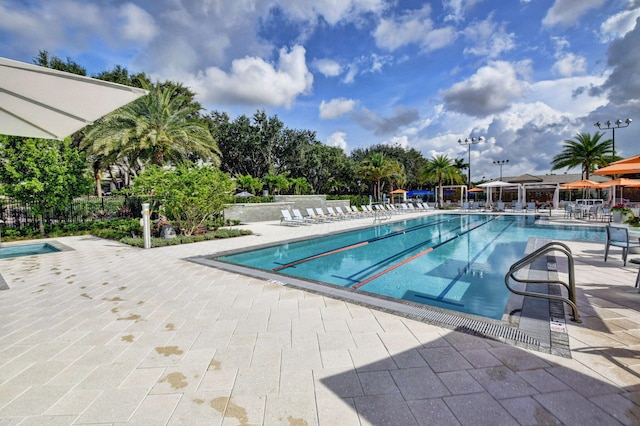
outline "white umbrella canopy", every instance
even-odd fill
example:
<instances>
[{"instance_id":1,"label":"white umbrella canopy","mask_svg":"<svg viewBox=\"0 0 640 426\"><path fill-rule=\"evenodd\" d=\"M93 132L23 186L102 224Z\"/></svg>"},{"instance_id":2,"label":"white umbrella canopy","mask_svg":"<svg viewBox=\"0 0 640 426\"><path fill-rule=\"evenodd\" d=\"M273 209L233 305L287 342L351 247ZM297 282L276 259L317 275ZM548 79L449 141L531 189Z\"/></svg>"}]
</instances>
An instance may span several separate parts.
<instances>
[{"instance_id":1,"label":"white umbrella canopy","mask_svg":"<svg viewBox=\"0 0 640 426\"><path fill-rule=\"evenodd\" d=\"M516 186L520 185L519 184L511 183L506 182L497 180L498 181L492 181L477 185L479 187L489 187L487 188L495 187Z\"/></svg>"},{"instance_id":2,"label":"white umbrella canopy","mask_svg":"<svg viewBox=\"0 0 640 426\"><path fill-rule=\"evenodd\" d=\"M0 134L28 137L52 139L63 139L110 112L145 95L147 91L135 88L7 59L0 57Z\"/></svg>"}]
</instances>

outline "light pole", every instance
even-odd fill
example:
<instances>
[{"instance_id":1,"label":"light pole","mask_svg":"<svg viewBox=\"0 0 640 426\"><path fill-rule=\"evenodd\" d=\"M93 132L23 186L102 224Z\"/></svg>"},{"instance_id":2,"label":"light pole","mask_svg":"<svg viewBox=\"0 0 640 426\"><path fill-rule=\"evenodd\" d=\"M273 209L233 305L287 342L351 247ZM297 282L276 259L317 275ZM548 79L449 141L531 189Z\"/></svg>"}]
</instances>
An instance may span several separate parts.
<instances>
[{"instance_id":1,"label":"light pole","mask_svg":"<svg viewBox=\"0 0 640 426\"><path fill-rule=\"evenodd\" d=\"M470 189L471 185L471 163L470 154L471 146L485 140L485 138L481 136L478 138L465 138L464 140L460 139L459 138L458 143L461 145L466 145L468 148L468 167L467 165L468 171L468 189Z\"/></svg>"},{"instance_id":2,"label":"light pole","mask_svg":"<svg viewBox=\"0 0 640 426\"><path fill-rule=\"evenodd\" d=\"M493 161L493 164L498 165L500 168L500 176L499 180L502 181L502 176L503 178L502 172L502 168L506 163L507 165L509 161L508 159L506 160L497 160ZM500 186L500 194L499 196L500 200L498 201L502 201L502 186Z\"/></svg>"},{"instance_id":3,"label":"light pole","mask_svg":"<svg viewBox=\"0 0 640 426\"><path fill-rule=\"evenodd\" d=\"M612 129L612 149L613 157L615 157L615 128L626 128L631 124L632 120L628 117L624 122L620 119L617 119L613 124L609 119L604 123L599 122L594 123L594 127L595 126L602 130L607 130Z\"/></svg>"}]
</instances>

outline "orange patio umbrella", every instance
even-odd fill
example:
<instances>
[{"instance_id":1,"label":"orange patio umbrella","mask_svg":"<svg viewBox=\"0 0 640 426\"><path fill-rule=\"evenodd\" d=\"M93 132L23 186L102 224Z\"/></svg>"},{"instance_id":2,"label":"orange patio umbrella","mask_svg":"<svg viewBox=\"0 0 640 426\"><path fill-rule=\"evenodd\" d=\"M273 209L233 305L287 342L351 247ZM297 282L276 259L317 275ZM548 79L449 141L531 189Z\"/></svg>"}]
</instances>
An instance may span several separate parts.
<instances>
[{"instance_id":1,"label":"orange patio umbrella","mask_svg":"<svg viewBox=\"0 0 640 426\"><path fill-rule=\"evenodd\" d=\"M476 188L469 189L468 192L473 192L471 193L480 192L484 192L484 189L483 188L475 187Z\"/></svg>"},{"instance_id":2,"label":"orange patio umbrella","mask_svg":"<svg viewBox=\"0 0 640 426\"><path fill-rule=\"evenodd\" d=\"M620 178L616 179L599 183L597 187L602 188L609 188L614 186L618 187L619 185L620 189L620 198L623 199L623 187L640 187L640 180L636 179ZM615 204L615 194L613 194L613 200Z\"/></svg>"},{"instance_id":3,"label":"orange patio umbrella","mask_svg":"<svg viewBox=\"0 0 640 426\"><path fill-rule=\"evenodd\" d=\"M577 189L592 188L596 188L598 187L598 183L587 179L582 179L582 180L571 182L565 183L561 185L562 190L563 189Z\"/></svg>"},{"instance_id":4,"label":"orange patio umbrella","mask_svg":"<svg viewBox=\"0 0 640 426\"><path fill-rule=\"evenodd\" d=\"M633 174L640 173L640 154L621 160L617 161L613 163L608 166L604 167L593 172L594 175L616 175Z\"/></svg>"}]
</instances>

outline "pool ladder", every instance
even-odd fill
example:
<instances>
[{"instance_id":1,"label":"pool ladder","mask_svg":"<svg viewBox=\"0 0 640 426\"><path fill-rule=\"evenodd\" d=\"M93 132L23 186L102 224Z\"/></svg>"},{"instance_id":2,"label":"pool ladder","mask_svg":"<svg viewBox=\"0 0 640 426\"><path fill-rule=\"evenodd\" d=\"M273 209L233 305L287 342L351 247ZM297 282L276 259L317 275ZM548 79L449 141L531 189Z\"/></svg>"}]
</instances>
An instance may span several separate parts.
<instances>
[{"instance_id":1,"label":"pool ladder","mask_svg":"<svg viewBox=\"0 0 640 426\"><path fill-rule=\"evenodd\" d=\"M373 223L391 219L391 212L383 210L379 210L378 209L374 210L374 219Z\"/></svg>"},{"instance_id":2,"label":"pool ladder","mask_svg":"<svg viewBox=\"0 0 640 426\"><path fill-rule=\"evenodd\" d=\"M573 322L582 322L579 315L576 301L574 268L574 260L570 248L565 244L558 242L550 242L541 247L513 264L505 276L505 283L508 289L514 294L561 301L572 307ZM558 280L532 280L517 278L515 275L518 271L527 266L548 253L554 251L559 251L565 254L568 260L568 283ZM537 283L560 284L567 288L568 294L568 298L558 295L547 294L514 289L510 284L511 279L520 283Z\"/></svg>"}]
</instances>

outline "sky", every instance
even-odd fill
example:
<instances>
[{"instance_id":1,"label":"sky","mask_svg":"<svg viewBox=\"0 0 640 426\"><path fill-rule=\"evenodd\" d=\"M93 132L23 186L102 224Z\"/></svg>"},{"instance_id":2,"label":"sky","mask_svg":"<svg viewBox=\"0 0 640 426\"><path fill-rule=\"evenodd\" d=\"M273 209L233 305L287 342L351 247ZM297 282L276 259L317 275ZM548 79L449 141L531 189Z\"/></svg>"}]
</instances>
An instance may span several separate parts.
<instances>
[{"instance_id":1,"label":"sky","mask_svg":"<svg viewBox=\"0 0 640 426\"><path fill-rule=\"evenodd\" d=\"M40 50L81 64L92 76L120 64L133 73L142 71L157 81L173 80L193 89L206 111L227 112L231 118L263 110L270 116L276 115L288 128L315 130L319 142L343 148L346 153L376 144L388 144L417 149L427 158L442 154L467 160L470 151L472 181L508 176L551 173L551 159L562 151L563 141L583 132L596 133L595 122L633 119L630 126L615 131L615 152L622 157L640 154L640 0L441 0L437 1L390 0L0 0L0 56L31 63ZM484 137L484 141L471 145L459 144L459 139ZM502 168L493 162L509 160ZM610 139L613 131L603 130Z\"/></svg>"}]
</instances>

